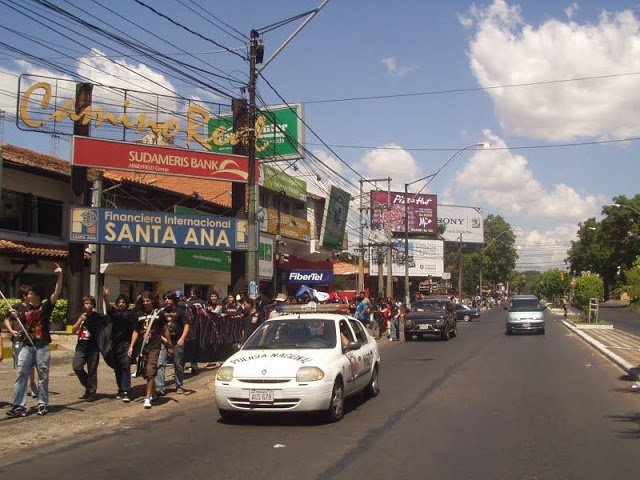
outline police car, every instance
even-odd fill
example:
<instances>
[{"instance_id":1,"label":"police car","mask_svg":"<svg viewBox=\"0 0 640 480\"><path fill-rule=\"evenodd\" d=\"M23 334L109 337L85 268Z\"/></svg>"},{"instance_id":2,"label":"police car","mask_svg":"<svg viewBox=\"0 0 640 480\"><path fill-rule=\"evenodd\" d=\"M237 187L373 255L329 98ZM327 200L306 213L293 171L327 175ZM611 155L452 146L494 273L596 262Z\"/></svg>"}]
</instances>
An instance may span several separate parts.
<instances>
[{"instance_id":1,"label":"police car","mask_svg":"<svg viewBox=\"0 0 640 480\"><path fill-rule=\"evenodd\" d=\"M233 420L241 414L256 412L321 412L328 422L340 421L344 414L346 398L362 391L372 398L379 393L379 372L380 356L375 339L369 334L361 322L344 313L334 313L336 305L319 305L310 307L302 306L285 307L285 313L264 323L249 337L240 350L224 362L217 372L215 383L215 400L222 420Z\"/></svg>"}]
</instances>

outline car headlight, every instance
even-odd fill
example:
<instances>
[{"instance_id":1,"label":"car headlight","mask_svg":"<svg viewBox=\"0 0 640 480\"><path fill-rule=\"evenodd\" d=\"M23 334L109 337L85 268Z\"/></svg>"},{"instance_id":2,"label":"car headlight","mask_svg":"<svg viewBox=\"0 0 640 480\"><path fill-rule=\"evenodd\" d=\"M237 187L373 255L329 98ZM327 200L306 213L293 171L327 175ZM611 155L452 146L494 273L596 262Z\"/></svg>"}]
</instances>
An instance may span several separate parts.
<instances>
[{"instance_id":1,"label":"car headlight","mask_svg":"<svg viewBox=\"0 0 640 480\"><path fill-rule=\"evenodd\" d=\"M439 318L436 320L436 324L440 324L444 323L444 318Z\"/></svg>"},{"instance_id":2,"label":"car headlight","mask_svg":"<svg viewBox=\"0 0 640 480\"><path fill-rule=\"evenodd\" d=\"M224 366L226 367L221 367L218 371L216 375L216 380L227 382L232 380L233 378L233 374L234 368L229 366Z\"/></svg>"},{"instance_id":3,"label":"car headlight","mask_svg":"<svg viewBox=\"0 0 640 480\"><path fill-rule=\"evenodd\" d=\"M413 320L409 319L406 319L405 324L406 325L413 325L414 321L413 323Z\"/></svg>"},{"instance_id":4,"label":"car headlight","mask_svg":"<svg viewBox=\"0 0 640 480\"><path fill-rule=\"evenodd\" d=\"M300 367L297 373L296 378L296 382L308 382L321 380L324 376L324 372L318 367L304 366L306 367Z\"/></svg>"}]
</instances>

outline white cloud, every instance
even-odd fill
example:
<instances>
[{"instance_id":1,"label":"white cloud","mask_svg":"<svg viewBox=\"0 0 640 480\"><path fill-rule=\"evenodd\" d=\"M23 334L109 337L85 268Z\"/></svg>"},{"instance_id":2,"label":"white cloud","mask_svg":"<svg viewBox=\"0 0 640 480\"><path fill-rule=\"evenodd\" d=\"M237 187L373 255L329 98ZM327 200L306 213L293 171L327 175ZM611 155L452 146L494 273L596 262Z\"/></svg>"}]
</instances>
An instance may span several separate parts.
<instances>
[{"instance_id":1,"label":"white cloud","mask_svg":"<svg viewBox=\"0 0 640 480\"><path fill-rule=\"evenodd\" d=\"M565 8L564 12L567 17L567 18L572 19L575 13L579 10L579 6L578 3L574 2Z\"/></svg>"},{"instance_id":2,"label":"white cloud","mask_svg":"<svg viewBox=\"0 0 640 480\"><path fill-rule=\"evenodd\" d=\"M418 164L411 154L398 145L391 143L369 151L354 165L354 169L363 173L366 178L383 178L392 177L392 189L404 190L404 184L413 181L422 176L420 168ZM381 183L380 188L386 188L386 183L383 187Z\"/></svg>"},{"instance_id":3,"label":"white cloud","mask_svg":"<svg viewBox=\"0 0 640 480\"><path fill-rule=\"evenodd\" d=\"M418 66L414 65L406 66L402 66L398 65L396 59L393 57L389 57L387 58L383 58L381 61L387 68L388 73L394 77L403 77L417 70Z\"/></svg>"},{"instance_id":4,"label":"white cloud","mask_svg":"<svg viewBox=\"0 0 640 480\"><path fill-rule=\"evenodd\" d=\"M575 240L577 228L576 224L564 223L548 230L514 228L517 238L516 242L519 258L516 263L517 270L535 270L544 271L553 268L564 268L564 261L567 256L567 251L571 245L571 240Z\"/></svg>"},{"instance_id":5,"label":"white cloud","mask_svg":"<svg viewBox=\"0 0 640 480\"><path fill-rule=\"evenodd\" d=\"M571 20L563 21L551 18L538 25L526 25L518 5L510 5L506 0L496 0L486 8L474 6L460 19L461 23L474 29L469 45L469 59L472 72L483 87L540 82L617 74L640 71L640 21L631 10L615 12L602 12L596 22L579 24ZM619 77L510 88L493 88L486 91L491 97L502 127L509 133L552 141L569 141L582 138L606 139L632 137L640 134L640 125L637 121L637 112L640 105L640 91L637 87L638 77L633 74ZM566 12L572 15L576 8L573 4Z\"/></svg>"},{"instance_id":6,"label":"white cloud","mask_svg":"<svg viewBox=\"0 0 640 480\"><path fill-rule=\"evenodd\" d=\"M529 167L526 157L511 152L503 139L486 129L483 134L490 141L492 149L475 151L470 159L462 169L457 172L452 182L448 185L445 193L447 197L455 196L455 192L465 192L472 205L482 205L485 210L490 212L494 211L506 217L526 215L528 220L536 222L567 222L576 224L586 218L597 215L603 203L607 201L606 197L595 195L582 195L570 186L562 183L554 185L551 190L546 190Z\"/></svg>"}]
</instances>

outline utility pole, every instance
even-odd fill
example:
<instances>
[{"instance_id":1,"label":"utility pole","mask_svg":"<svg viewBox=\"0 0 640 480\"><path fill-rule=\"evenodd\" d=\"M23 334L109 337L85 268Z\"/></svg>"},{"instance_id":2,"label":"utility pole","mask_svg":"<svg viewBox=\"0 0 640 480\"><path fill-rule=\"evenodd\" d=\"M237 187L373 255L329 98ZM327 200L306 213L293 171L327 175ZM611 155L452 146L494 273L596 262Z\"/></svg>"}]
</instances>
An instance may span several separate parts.
<instances>
[{"instance_id":1,"label":"utility pole","mask_svg":"<svg viewBox=\"0 0 640 480\"><path fill-rule=\"evenodd\" d=\"M458 288L458 297L461 303L462 302L463 292L462 287L463 289L463 252L462 233L460 233L459 240L459 265Z\"/></svg>"},{"instance_id":2,"label":"utility pole","mask_svg":"<svg viewBox=\"0 0 640 480\"><path fill-rule=\"evenodd\" d=\"M359 261L357 293L364 291L364 233L363 202L363 179L360 179L360 196L359 219Z\"/></svg>"},{"instance_id":3,"label":"utility pole","mask_svg":"<svg viewBox=\"0 0 640 480\"><path fill-rule=\"evenodd\" d=\"M246 259L247 253L243 251L231 251L231 280L230 293L235 294L245 289L247 285L245 271ZM232 188L231 206L232 215L239 219L245 219L247 206L246 203L246 197L247 185L240 182L233 182L231 186ZM246 132L248 121L248 108L246 99L232 99L233 125L233 131L236 136L240 137L243 132ZM248 145L244 142L237 142L232 148L232 154L248 156Z\"/></svg>"},{"instance_id":4,"label":"utility pole","mask_svg":"<svg viewBox=\"0 0 640 480\"><path fill-rule=\"evenodd\" d=\"M391 198L391 179L390 176L387 180L388 186L387 211L387 219L386 228L388 241L387 262L387 274L386 297L393 299L394 298L392 265L393 261L393 242L392 244L393 227L392 222L393 222Z\"/></svg>"},{"instance_id":5,"label":"utility pole","mask_svg":"<svg viewBox=\"0 0 640 480\"><path fill-rule=\"evenodd\" d=\"M256 116L256 82L257 76L256 63L262 63L263 48L257 30L252 30L250 36L250 69L248 89L249 98L248 111L248 179L247 183L248 193L248 241L247 264L247 278L249 295L255 297L258 290L258 259L258 235L256 218L257 204L255 169L256 171L256 134L255 130Z\"/></svg>"},{"instance_id":6,"label":"utility pole","mask_svg":"<svg viewBox=\"0 0 640 480\"><path fill-rule=\"evenodd\" d=\"M68 310L68 319L82 310L82 299L85 294L84 285L85 270L84 265L84 256L86 244L70 242L68 246L69 287ZM71 165L71 187L74 198L73 202L75 207L82 207L89 206L89 187L87 177L87 167ZM77 83L76 89L75 113L79 113L92 104L92 91L93 85L89 83ZM74 123L73 134L79 136L90 136L90 125L85 125L79 120Z\"/></svg>"}]
</instances>

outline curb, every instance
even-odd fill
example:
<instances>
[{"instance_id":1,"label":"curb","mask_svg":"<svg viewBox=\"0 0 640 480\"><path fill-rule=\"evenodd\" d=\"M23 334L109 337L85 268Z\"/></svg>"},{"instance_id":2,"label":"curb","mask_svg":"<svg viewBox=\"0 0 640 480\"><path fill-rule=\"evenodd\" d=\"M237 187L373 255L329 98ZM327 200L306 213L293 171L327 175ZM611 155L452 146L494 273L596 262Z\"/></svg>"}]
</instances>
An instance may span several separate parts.
<instances>
[{"instance_id":1,"label":"curb","mask_svg":"<svg viewBox=\"0 0 640 480\"><path fill-rule=\"evenodd\" d=\"M562 323L570 330L579 336L587 343L592 346L623 370L629 374L632 368L636 367L612 352L604 345L583 332L566 321L562 319Z\"/></svg>"}]
</instances>

